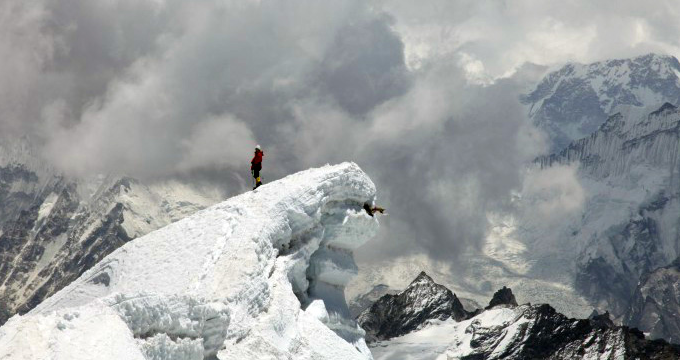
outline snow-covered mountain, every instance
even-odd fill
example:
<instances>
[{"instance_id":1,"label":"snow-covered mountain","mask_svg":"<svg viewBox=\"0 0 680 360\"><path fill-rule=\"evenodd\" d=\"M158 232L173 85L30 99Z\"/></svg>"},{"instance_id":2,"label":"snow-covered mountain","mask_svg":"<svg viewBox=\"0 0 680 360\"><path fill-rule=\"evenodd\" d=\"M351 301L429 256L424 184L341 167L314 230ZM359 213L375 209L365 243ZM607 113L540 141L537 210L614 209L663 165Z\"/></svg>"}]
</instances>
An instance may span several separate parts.
<instances>
[{"instance_id":1,"label":"snow-covered mountain","mask_svg":"<svg viewBox=\"0 0 680 360\"><path fill-rule=\"evenodd\" d=\"M361 294L372 284L382 283L394 288L403 288L423 268L461 296L481 303L490 296L493 290L506 285L516 290L518 302L547 303L569 317L584 318L595 308L600 312L609 311L617 322L624 322L633 313L646 311L632 302L640 281L640 291L651 300L672 304L671 296L660 297L663 291L671 291L672 285L657 288L649 295L645 295L645 273L669 274L670 270L662 270L680 256L680 110L670 103L650 107L639 98L640 107L628 108L604 118L593 133L575 141L558 153L540 158L527 169L524 184L513 200L513 210L505 214L487 214L492 226L480 247L460 254L454 267L418 256L405 257L378 264L361 264L362 271L354 285L354 293ZM661 69L674 78L676 59L660 56L646 56L635 59L599 63L599 73L608 74L624 64L635 64L636 73L660 74ZM646 320L629 323L653 334L670 334L669 330L659 330L668 323L671 330L679 317L671 312L647 311ZM569 97L552 97L555 107L566 111L579 105ZM655 324L652 313L666 318ZM610 83L619 77L612 75Z\"/></svg>"},{"instance_id":2,"label":"snow-covered mountain","mask_svg":"<svg viewBox=\"0 0 680 360\"><path fill-rule=\"evenodd\" d=\"M216 202L219 194L211 191L200 191L193 187L174 181L166 181L146 184L128 177L102 176L85 179L71 179L61 175L40 159L36 150L27 139L0 142L0 325L13 314L26 312L71 282L101 259L126 242L182 218Z\"/></svg>"},{"instance_id":3,"label":"snow-covered mountain","mask_svg":"<svg viewBox=\"0 0 680 360\"><path fill-rule=\"evenodd\" d=\"M363 210L363 205L375 201L375 187L369 178L352 162L297 173L221 203L123 245L63 289L23 316L15 315L0 330L0 358L33 359L265 359L370 359L371 355L364 341L364 333L350 317L344 297L344 286L357 271L351 252L377 233L378 221Z\"/></svg>"},{"instance_id":4,"label":"snow-covered mountain","mask_svg":"<svg viewBox=\"0 0 680 360\"><path fill-rule=\"evenodd\" d=\"M366 337L368 341L387 339L408 333L416 329L426 321L433 319L444 320L452 318L458 321L468 318L471 314L467 312L455 294L445 287L434 282L425 272L421 272L409 285L405 290L395 295L388 294L383 296L370 307L360 314L357 320L361 326L367 333Z\"/></svg>"},{"instance_id":5,"label":"snow-covered mountain","mask_svg":"<svg viewBox=\"0 0 680 360\"><path fill-rule=\"evenodd\" d=\"M539 127L547 132L552 141L553 149L559 151L573 141L592 134L611 115L620 112L624 114L628 111L669 102L676 105L680 104L680 64L675 57L651 54L634 58L611 60L586 64L570 63L549 74L531 91L522 97L522 102L528 106L529 115Z\"/></svg>"},{"instance_id":6,"label":"snow-covered mountain","mask_svg":"<svg viewBox=\"0 0 680 360\"><path fill-rule=\"evenodd\" d=\"M421 313L412 314L411 319L422 319L415 328L409 324L409 330L403 328L400 335L370 344L375 359L556 359L677 359L680 355L680 346L670 345L664 341L648 341L641 332L630 328L617 326L609 319L608 314L594 316L589 319L572 319L557 312L549 304L533 305L527 304L518 306L510 289L505 288L498 291L485 310L480 310L464 319L456 319L452 316L446 317L429 317L430 310L420 304L431 302L438 296L428 290L420 295L398 304L392 303L392 314L404 313L407 309L420 309ZM395 325L394 318L381 316L368 310L363 316L372 318L371 326L384 327L380 322ZM389 301L390 297L386 296L381 301Z\"/></svg>"},{"instance_id":7,"label":"snow-covered mountain","mask_svg":"<svg viewBox=\"0 0 680 360\"><path fill-rule=\"evenodd\" d=\"M559 246L570 257L575 257L577 263L576 286L602 309L609 309L618 318L626 312L641 275L672 263L680 254L680 109L667 103L654 111L637 119L619 114L612 115L593 135L575 142L558 154L540 159L543 168L574 163L579 164L579 181L588 194L580 216L565 220L558 228L551 229L558 235L557 240L569 246Z\"/></svg>"}]
</instances>

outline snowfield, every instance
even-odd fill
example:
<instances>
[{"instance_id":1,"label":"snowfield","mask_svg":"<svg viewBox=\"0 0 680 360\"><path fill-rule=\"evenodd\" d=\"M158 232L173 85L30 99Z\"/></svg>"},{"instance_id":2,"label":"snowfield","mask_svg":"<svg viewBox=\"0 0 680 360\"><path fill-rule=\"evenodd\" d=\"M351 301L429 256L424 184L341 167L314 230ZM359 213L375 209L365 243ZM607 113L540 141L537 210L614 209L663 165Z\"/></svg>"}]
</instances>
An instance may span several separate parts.
<instances>
[{"instance_id":1,"label":"snowfield","mask_svg":"<svg viewBox=\"0 0 680 360\"><path fill-rule=\"evenodd\" d=\"M126 244L105 258L73 283L49 298L28 314L11 318L0 330L0 359L282 359L370 359L371 355L364 341L364 332L350 318L344 296L344 286L358 272L351 252L376 234L379 222L362 210L362 204L375 200L375 186L356 164L344 163L301 172L230 199Z\"/></svg>"}]
</instances>

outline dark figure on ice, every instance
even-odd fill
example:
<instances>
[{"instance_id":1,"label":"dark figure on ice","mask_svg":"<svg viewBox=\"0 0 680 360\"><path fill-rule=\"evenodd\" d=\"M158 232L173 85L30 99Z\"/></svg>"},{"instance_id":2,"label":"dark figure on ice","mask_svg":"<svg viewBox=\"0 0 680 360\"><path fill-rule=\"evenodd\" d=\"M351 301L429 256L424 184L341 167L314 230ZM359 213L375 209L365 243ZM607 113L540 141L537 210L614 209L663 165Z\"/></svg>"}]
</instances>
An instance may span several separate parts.
<instances>
[{"instance_id":1,"label":"dark figure on ice","mask_svg":"<svg viewBox=\"0 0 680 360\"><path fill-rule=\"evenodd\" d=\"M259 144L255 147L255 151L253 159L251 161L251 171L256 182L254 189L258 188L262 183L260 177L260 172L262 168L262 162L264 154Z\"/></svg>"},{"instance_id":2,"label":"dark figure on ice","mask_svg":"<svg viewBox=\"0 0 680 360\"><path fill-rule=\"evenodd\" d=\"M373 217L375 213L385 214L385 209L381 207L376 206L372 207L367 203L365 203L363 207L364 210L372 217Z\"/></svg>"}]
</instances>

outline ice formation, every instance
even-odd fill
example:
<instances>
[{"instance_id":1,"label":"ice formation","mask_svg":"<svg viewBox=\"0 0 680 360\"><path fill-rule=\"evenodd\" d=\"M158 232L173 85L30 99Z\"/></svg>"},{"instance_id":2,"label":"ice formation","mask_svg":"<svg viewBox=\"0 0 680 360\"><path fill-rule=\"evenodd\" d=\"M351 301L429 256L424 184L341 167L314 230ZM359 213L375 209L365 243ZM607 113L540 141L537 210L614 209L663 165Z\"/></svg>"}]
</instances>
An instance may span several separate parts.
<instances>
[{"instance_id":1,"label":"ice formation","mask_svg":"<svg viewBox=\"0 0 680 360\"><path fill-rule=\"evenodd\" d=\"M24 316L13 316L0 330L0 358L43 359L255 359L274 358L317 359L370 359L371 355L364 341L364 332L351 320L344 298L344 286L357 272L351 252L374 235L378 227L377 220L362 211L362 204L374 202L375 186L356 164L345 163L298 173L223 202L126 244L105 258L75 281Z\"/></svg>"}]
</instances>

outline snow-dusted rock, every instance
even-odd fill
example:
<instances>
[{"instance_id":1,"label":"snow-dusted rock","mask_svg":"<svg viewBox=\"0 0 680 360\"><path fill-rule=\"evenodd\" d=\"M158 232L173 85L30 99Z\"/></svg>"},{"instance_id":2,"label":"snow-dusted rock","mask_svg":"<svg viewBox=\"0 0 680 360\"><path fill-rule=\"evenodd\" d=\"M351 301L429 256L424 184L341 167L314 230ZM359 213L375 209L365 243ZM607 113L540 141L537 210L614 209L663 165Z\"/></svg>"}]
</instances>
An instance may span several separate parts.
<instances>
[{"instance_id":1,"label":"snow-dusted rock","mask_svg":"<svg viewBox=\"0 0 680 360\"><path fill-rule=\"evenodd\" d=\"M50 359L92 359L91 354L101 348L98 359L201 359L205 358L232 359L294 358L299 359L366 359L372 357L363 339L364 333L350 318L343 292L345 283L357 271L350 253L377 232L377 220L362 211L362 204L374 201L375 186L356 164L345 163L298 173L223 202L126 244L108 256L74 282L45 301L27 315L12 317L0 330L0 358ZM107 348L103 349L102 338L106 338Z\"/></svg>"},{"instance_id":2,"label":"snow-dusted rock","mask_svg":"<svg viewBox=\"0 0 680 360\"><path fill-rule=\"evenodd\" d=\"M499 307L485 311L467 320L457 322L452 319L441 322L436 322L411 333L372 345L372 349L375 359L393 359L404 358L416 360L425 359L498 360L543 359L559 360L578 359L598 360L621 359L676 359L680 357L680 347L661 341L646 340L641 332L625 327L608 327L587 319L570 319L545 305L522 305L515 307Z\"/></svg>"},{"instance_id":3,"label":"snow-dusted rock","mask_svg":"<svg viewBox=\"0 0 680 360\"><path fill-rule=\"evenodd\" d=\"M514 295L511 289L504 286L504 287L498 290L493 296L488 305L485 309L490 309L499 306L509 306L513 307L518 305Z\"/></svg>"},{"instance_id":4,"label":"snow-dusted rock","mask_svg":"<svg viewBox=\"0 0 680 360\"><path fill-rule=\"evenodd\" d=\"M517 305L510 289L505 287L495 294L486 310L479 310L465 319L443 318L422 321L418 327L406 329L398 335L388 339L371 343L371 348L376 359L455 359L476 360L565 359L677 359L680 355L680 346L670 345L664 341L649 341L640 331L614 325L608 314L596 315L588 319L572 319L559 313L549 305ZM391 303L394 308L419 309L411 314L411 318L427 318L431 311L423 300L431 297L431 291L420 286L420 290L410 289L416 294L398 304ZM374 318L386 324L394 324L391 318ZM382 300L390 300L389 295Z\"/></svg>"},{"instance_id":5,"label":"snow-dusted rock","mask_svg":"<svg viewBox=\"0 0 680 360\"><path fill-rule=\"evenodd\" d=\"M444 286L436 283L425 272L421 272L405 290L396 295L386 294L359 315L358 322L367 333L367 340L383 340L408 333L418 328L430 320L445 320L451 318L459 321L470 316L454 293Z\"/></svg>"}]
</instances>

